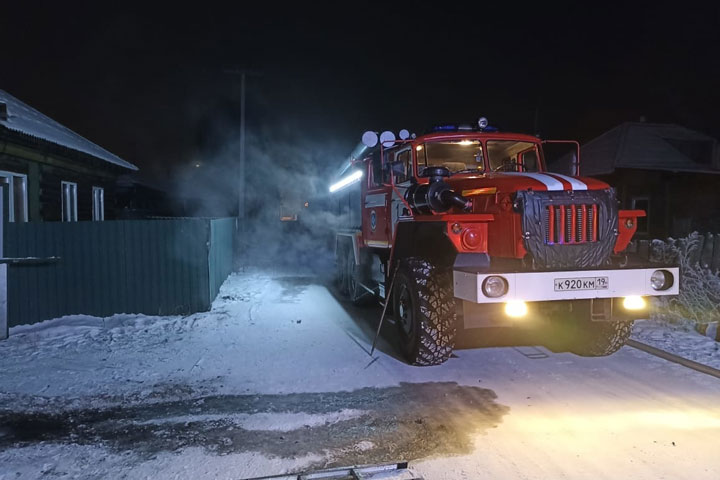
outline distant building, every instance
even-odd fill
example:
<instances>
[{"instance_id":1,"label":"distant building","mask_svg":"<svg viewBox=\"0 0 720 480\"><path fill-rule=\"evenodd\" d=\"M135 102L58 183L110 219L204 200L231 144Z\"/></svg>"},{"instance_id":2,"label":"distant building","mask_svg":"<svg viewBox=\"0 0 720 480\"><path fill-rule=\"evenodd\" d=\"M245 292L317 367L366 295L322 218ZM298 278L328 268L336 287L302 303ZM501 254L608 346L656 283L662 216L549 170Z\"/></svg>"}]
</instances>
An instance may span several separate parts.
<instances>
[{"instance_id":1,"label":"distant building","mask_svg":"<svg viewBox=\"0 0 720 480\"><path fill-rule=\"evenodd\" d=\"M129 175L124 175L117 178L116 187L115 216L119 219L145 219L155 217L177 217L184 216L181 200L172 197L168 192L173 190L170 187L157 182L151 183L133 177Z\"/></svg>"},{"instance_id":2,"label":"distant building","mask_svg":"<svg viewBox=\"0 0 720 480\"><path fill-rule=\"evenodd\" d=\"M656 238L684 236L695 230L703 232L720 232L720 150L716 139L678 125L627 122L582 145L580 167L582 175L600 178L616 188L622 208L646 210L648 217L638 222L638 238Z\"/></svg>"},{"instance_id":3,"label":"distant building","mask_svg":"<svg viewBox=\"0 0 720 480\"><path fill-rule=\"evenodd\" d=\"M34 221L58 221L99 220L114 218L115 187L117 176L139 169L135 166L86 139L0 89L0 184L3 188L4 202L4 219L11 222Z\"/></svg>"}]
</instances>

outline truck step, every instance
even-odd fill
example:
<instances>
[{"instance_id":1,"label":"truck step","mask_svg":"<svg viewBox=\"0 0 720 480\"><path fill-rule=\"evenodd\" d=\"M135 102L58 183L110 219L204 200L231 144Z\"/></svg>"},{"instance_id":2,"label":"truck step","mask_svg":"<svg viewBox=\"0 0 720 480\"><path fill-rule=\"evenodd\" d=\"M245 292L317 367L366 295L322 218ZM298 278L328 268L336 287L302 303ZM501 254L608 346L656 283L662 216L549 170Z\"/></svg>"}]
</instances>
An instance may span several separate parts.
<instances>
[{"instance_id":1,"label":"truck step","mask_svg":"<svg viewBox=\"0 0 720 480\"><path fill-rule=\"evenodd\" d=\"M423 478L414 474L408 467L408 462L398 462L400 463L336 468L296 474L291 474L263 477L258 477L246 480L354 480L423 480Z\"/></svg>"}]
</instances>

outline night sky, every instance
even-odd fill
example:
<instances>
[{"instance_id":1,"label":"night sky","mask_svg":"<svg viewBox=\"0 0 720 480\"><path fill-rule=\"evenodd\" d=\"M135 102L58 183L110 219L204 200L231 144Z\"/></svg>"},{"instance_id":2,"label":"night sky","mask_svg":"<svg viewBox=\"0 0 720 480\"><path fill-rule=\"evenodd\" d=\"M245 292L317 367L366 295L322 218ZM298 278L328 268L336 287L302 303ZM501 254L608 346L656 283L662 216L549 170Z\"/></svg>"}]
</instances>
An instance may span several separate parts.
<instances>
[{"instance_id":1,"label":"night sky","mask_svg":"<svg viewBox=\"0 0 720 480\"><path fill-rule=\"evenodd\" d=\"M276 2L233 3L194 2L192 9L173 3L114 9L100 3L37 2L31 7L14 1L4 5L0 22L0 87L111 151L138 165L148 178L189 162L196 152L236 132L239 113L239 78L223 72L228 67L248 68L261 73L248 79L248 125L254 132L276 130L289 138L332 139L352 148L363 131L407 128L418 133L436 122L473 121L482 114L503 129L586 141L619 123L644 117L651 122L677 122L720 138L720 15L718 7L693 8L689 2L647 2L640 6L578 1L571 6L551 7L540 1L532 8L500 2L473 2L472 7L437 1L426 7L339 2L316 8L309 2L296 2L292 8Z\"/></svg>"}]
</instances>

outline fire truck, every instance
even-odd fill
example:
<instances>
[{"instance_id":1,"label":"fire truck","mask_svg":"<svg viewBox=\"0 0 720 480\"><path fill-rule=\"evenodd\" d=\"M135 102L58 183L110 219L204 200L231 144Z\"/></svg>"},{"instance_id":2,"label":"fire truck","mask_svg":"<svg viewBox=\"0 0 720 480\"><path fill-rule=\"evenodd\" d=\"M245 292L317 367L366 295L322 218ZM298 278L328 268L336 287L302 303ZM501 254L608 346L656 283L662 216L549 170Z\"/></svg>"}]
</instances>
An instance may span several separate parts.
<instances>
[{"instance_id":1,"label":"fire truck","mask_svg":"<svg viewBox=\"0 0 720 480\"><path fill-rule=\"evenodd\" d=\"M620 209L613 189L603 181L579 176L580 144L571 141L574 170L564 174L548 173L544 151L549 143L535 136L497 131L483 117L474 125L442 125L418 137L403 129L396 138L392 132L368 132L339 170L329 188L342 223L335 236L335 253L339 290L357 305L376 298L391 312L398 330L401 351L412 365L437 365L451 357L457 335L470 329L546 322L557 327L570 339L566 349L584 356L606 356L618 350L628 338L634 320L646 316L649 296L678 294L678 267L646 263L625 252L645 211Z\"/></svg>"}]
</instances>

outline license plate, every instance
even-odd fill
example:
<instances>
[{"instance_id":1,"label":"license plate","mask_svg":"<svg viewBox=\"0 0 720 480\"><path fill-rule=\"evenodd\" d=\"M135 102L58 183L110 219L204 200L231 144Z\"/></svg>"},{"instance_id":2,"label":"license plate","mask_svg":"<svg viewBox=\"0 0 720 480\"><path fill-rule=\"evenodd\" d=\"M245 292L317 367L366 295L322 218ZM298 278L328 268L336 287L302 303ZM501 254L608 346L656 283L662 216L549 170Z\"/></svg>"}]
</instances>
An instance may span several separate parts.
<instances>
[{"instance_id":1,"label":"license plate","mask_svg":"<svg viewBox=\"0 0 720 480\"><path fill-rule=\"evenodd\" d=\"M554 279L554 291L567 291L590 290L605 290L609 288L609 284L608 277L581 277L577 278L558 278Z\"/></svg>"}]
</instances>

